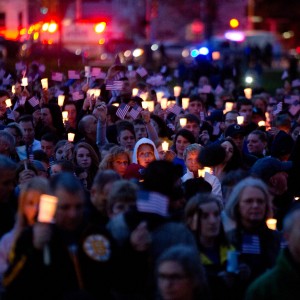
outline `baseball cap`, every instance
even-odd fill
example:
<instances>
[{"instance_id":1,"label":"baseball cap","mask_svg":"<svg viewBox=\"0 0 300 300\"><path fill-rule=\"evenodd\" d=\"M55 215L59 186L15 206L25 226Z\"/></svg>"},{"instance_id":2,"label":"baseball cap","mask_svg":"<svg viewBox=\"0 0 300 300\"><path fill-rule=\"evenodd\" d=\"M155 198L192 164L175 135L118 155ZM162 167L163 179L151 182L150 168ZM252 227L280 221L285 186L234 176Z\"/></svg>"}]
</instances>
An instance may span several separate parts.
<instances>
[{"instance_id":1,"label":"baseball cap","mask_svg":"<svg viewBox=\"0 0 300 300\"><path fill-rule=\"evenodd\" d=\"M225 137L234 137L234 136L239 134L245 136L246 136L246 133L243 127L237 124L232 124L229 126L228 127L225 132Z\"/></svg>"},{"instance_id":2,"label":"baseball cap","mask_svg":"<svg viewBox=\"0 0 300 300\"><path fill-rule=\"evenodd\" d=\"M251 168L250 171L250 175L252 175L258 177L267 183L270 178L271 177L277 173L281 172L285 172L289 171L292 167L292 161L287 161L283 162L276 158L270 157L263 157L265 158L258 159Z\"/></svg>"}]
</instances>

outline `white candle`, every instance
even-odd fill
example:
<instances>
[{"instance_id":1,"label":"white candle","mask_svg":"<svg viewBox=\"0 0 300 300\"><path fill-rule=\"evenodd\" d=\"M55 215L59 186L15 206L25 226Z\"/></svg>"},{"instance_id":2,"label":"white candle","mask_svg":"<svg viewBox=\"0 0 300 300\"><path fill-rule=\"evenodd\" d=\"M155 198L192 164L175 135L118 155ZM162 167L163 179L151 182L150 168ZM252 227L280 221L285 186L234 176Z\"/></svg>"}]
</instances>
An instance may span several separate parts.
<instances>
[{"instance_id":1,"label":"white candle","mask_svg":"<svg viewBox=\"0 0 300 300\"><path fill-rule=\"evenodd\" d=\"M146 101L148 97L148 92L144 92L146 93L142 93L140 96L140 99L141 97L143 101Z\"/></svg>"},{"instance_id":2,"label":"white candle","mask_svg":"<svg viewBox=\"0 0 300 300\"><path fill-rule=\"evenodd\" d=\"M258 124L258 126L261 127L266 126L266 122L262 120L263 121L259 121Z\"/></svg>"},{"instance_id":3,"label":"white candle","mask_svg":"<svg viewBox=\"0 0 300 300\"><path fill-rule=\"evenodd\" d=\"M215 51L213 52L212 53L212 59L215 60L219 60L221 56L220 53L221 52Z\"/></svg>"},{"instance_id":4,"label":"white candle","mask_svg":"<svg viewBox=\"0 0 300 300\"><path fill-rule=\"evenodd\" d=\"M12 85L12 93L15 94L15 85Z\"/></svg>"},{"instance_id":5,"label":"white candle","mask_svg":"<svg viewBox=\"0 0 300 300\"><path fill-rule=\"evenodd\" d=\"M184 110L187 109L189 104L190 98L182 98L182 107Z\"/></svg>"},{"instance_id":6,"label":"white candle","mask_svg":"<svg viewBox=\"0 0 300 300\"><path fill-rule=\"evenodd\" d=\"M43 193L40 197L39 209L38 218L37 218L39 222L49 223L53 223L53 221L56 210L58 200L57 197L52 196L44 194Z\"/></svg>"},{"instance_id":7,"label":"white candle","mask_svg":"<svg viewBox=\"0 0 300 300\"><path fill-rule=\"evenodd\" d=\"M24 77L23 76L21 85L25 87L28 86L28 78L26 77Z\"/></svg>"},{"instance_id":8,"label":"white candle","mask_svg":"<svg viewBox=\"0 0 300 300\"><path fill-rule=\"evenodd\" d=\"M244 91L245 96L247 99L251 99L252 95L252 89L250 88L245 88Z\"/></svg>"},{"instance_id":9,"label":"white candle","mask_svg":"<svg viewBox=\"0 0 300 300\"><path fill-rule=\"evenodd\" d=\"M147 101L148 108L149 112L153 112L154 110L154 101L150 100L152 101Z\"/></svg>"},{"instance_id":10,"label":"white candle","mask_svg":"<svg viewBox=\"0 0 300 300\"><path fill-rule=\"evenodd\" d=\"M120 104L118 103L113 103L112 105L116 107L119 107Z\"/></svg>"},{"instance_id":11,"label":"white candle","mask_svg":"<svg viewBox=\"0 0 300 300\"><path fill-rule=\"evenodd\" d=\"M6 103L6 107L11 107L12 105L11 99L6 99L5 102Z\"/></svg>"},{"instance_id":12,"label":"white candle","mask_svg":"<svg viewBox=\"0 0 300 300\"><path fill-rule=\"evenodd\" d=\"M180 118L179 121L181 127L185 127L187 123L187 119L185 118Z\"/></svg>"},{"instance_id":13,"label":"white candle","mask_svg":"<svg viewBox=\"0 0 300 300\"><path fill-rule=\"evenodd\" d=\"M142 108L146 110L148 107L148 103L146 101L142 101Z\"/></svg>"},{"instance_id":14,"label":"white candle","mask_svg":"<svg viewBox=\"0 0 300 300\"><path fill-rule=\"evenodd\" d=\"M94 89L93 91L94 95L96 98L100 96L101 92L101 90L99 89Z\"/></svg>"},{"instance_id":15,"label":"white candle","mask_svg":"<svg viewBox=\"0 0 300 300\"><path fill-rule=\"evenodd\" d=\"M165 141L162 143L162 150L164 151L168 151L169 145L169 143Z\"/></svg>"},{"instance_id":16,"label":"white candle","mask_svg":"<svg viewBox=\"0 0 300 300\"><path fill-rule=\"evenodd\" d=\"M64 95L59 95L58 98L58 104L61 108L62 107L64 103L65 97Z\"/></svg>"},{"instance_id":17,"label":"white candle","mask_svg":"<svg viewBox=\"0 0 300 300\"><path fill-rule=\"evenodd\" d=\"M179 97L179 96L181 92L181 87L179 86L174 86L174 95L175 97Z\"/></svg>"},{"instance_id":18,"label":"white candle","mask_svg":"<svg viewBox=\"0 0 300 300\"><path fill-rule=\"evenodd\" d=\"M244 123L244 116L237 116L237 122L240 126L241 125Z\"/></svg>"},{"instance_id":19,"label":"white candle","mask_svg":"<svg viewBox=\"0 0 300 300\"><path fill-rule=\"evenodd\" d=\"M69 142L73 142L75 137L75 134L73 133L68 133L68 140Z\"/></svg>"},{"instance_id":20,"label":"white candle","mask_svg":"<svg viewBox=\"0 0 300 300\"><path fill-rule=\"evenodd\" d=\"M198 172L198 177L204 177L205 175L205 170L203 169L199 169Z\"/></svg>"},{"instance_id":21,"label":"white candle","mask_svg":"<svg viewBox=\"0 0 300 300\"><path fill-rule=\"evenodd\" d=\"M226 112L231 111L233 107L233 103L231 102L226 102L225 104L225 108Z\"/></svg>"},{"instance_id":22,"label":"white candle","mask_svg":"<svg viewBox=\"0 0 300 300\"><path fill-rule=\"evenodd\" d=\"M45 78L41 79L42 88L44 89L48 89L48 78Z\"/></svg>"},{"instance_id":23,"label":"white candle","mask_svg":"<svg viewBox=\"0 0 300 300\"><path fill-rule=\"evenodd\" d=\"M133 88L132 91L132 95L133 97L137 96L139 89L137 88Z\"/></svg>"},{"instance_id":24,"label":"white candle","mask_svg":"<svg viewBox=\"0 0 300 300\"><path fill-rule=\"evenodd\" d=\"M168 105L168 99L167 98L162 98L161 101L160 105L161 103L161 107L163 110L167 109Z\"/></svg>"},{"instance_id":25,"label":"white candle","mask_svg":"<svg viewBox=\"0 0 300 300\"><path fill-rule=\"evenodd\" d=\"M63 111L62 113L63 121L67 121L68 119L68 111Z\"/></svg>"},{"instance_id":26,"label":"white candle","mask_svg":"<svg viewBox=\"0 0 300 300\"><path fill-rule=\"evenodd\" d=\"M277 220L272 218L271 218L267 220L266 223L268 228L272 230L276 230Z\"/></svg>"},{"instance_id":27,"label":"white candle","mask_svg":"<svg viewBox=\"0 0 300 300\"><path fill-rule=\"evenodd\" d=\"M160 104L162 98L163 98L164 93L165 92L159 91L156 93L157 100Z\"/></svg>"}]
</instances>

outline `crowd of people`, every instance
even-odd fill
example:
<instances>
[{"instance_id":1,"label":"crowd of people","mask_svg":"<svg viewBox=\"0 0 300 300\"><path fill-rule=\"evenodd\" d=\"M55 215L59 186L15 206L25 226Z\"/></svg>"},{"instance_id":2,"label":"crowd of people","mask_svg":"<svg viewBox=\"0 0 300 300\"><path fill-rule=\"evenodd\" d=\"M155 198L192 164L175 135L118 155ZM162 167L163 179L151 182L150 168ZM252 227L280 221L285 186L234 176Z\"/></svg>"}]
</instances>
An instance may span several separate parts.
<instances>
[{"instance_id":1,"label":"crowd of people","mask_svg":"<svg viewBox=\"0 0 300 300\"><path fill-rule=\"evenodd\" d=\"M186 80L179 86L170 85L170 81L161 73L154 74L142 67L132 68L117 61L107 72L87 66L84 70L69 70L68 75L57 72L45 79L44 70L36 61L28 66L18 64L16 74L11 74L2 66L0 72L0 275L1 299L82 299L129 300L262 299L296 299L300 289L299 265L300 261L299 222L300 170L300 80L283 77L282 85L272 94L262 88L243 90L230 75L217 82L201 70L196 81ZM42 195L54 196L57 201L54 219L46 222L39 219Z\"/></svg>"}]
</instances>

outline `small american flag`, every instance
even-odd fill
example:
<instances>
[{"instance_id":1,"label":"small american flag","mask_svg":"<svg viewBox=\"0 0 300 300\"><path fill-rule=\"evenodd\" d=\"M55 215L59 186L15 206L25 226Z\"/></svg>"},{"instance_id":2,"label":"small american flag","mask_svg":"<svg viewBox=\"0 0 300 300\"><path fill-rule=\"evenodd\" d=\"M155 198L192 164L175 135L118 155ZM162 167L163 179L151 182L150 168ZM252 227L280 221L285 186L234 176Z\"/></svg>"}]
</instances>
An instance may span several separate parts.
<instances>
[{"instance_id":1,"label":"small american flag","mask_svg":"<svg viewBox=\"0 0 300 300\"><path fill-rule=\"evenodd\" d=\"M63 73L56 72L52 72L51 77L52 80L55 81L62 82L63 80Z\"/></svg>"},{"instance_id":2,"label":"small american flag","mask_svg":"<svg viewBox=\"0 0 300 300\"><path fill-rule=\"evenodd\" d=\"M35 97L33 97L28 100L28 101L32 107L35 107L39 105L39 100Z\"/></svg>"},{"instance_id":3,"label":"small american flag","mask_svg":"<svg viewBox=\"0 0 300 300\"><path fill-rule=\"evenodd\" d=\"M146 69L142 67L140 67L136 70L136 74L137 72L141 77L145 77L148 73Z\"/></svg>"},{"instance_id":4,"label":"small american flag","mask_svg":"<svg viewBox=\"0 0 300 300\"><path fill-rule=\"evenodd\" d=\"M300 109L300 105L299 102L295 102L297 103L293 103L289 108L289 112L290 112L292 116L294 116L298 113Z\"/></svg>"},{"instance_id":5,"label":"small american flag","mask_svg":"<svg viewBox=\"0 0 300 300\"><path fill-rule=\"evenodd\" d=\"M160 194L155 192L139 191L137 197L137 207L138 211L142 212L153 213L163 216L168 216L168 198Z\"/></svg>"},{"instance_id":6,"label":"small american flag","mask_svg":"<svg viewBox=\"0 0 300 300\"><path fill-rule=\"evenodd\" d=\"M142 110L142 107L138 106L140 105L135 104L133 108L132 106L132 108L128 114L134 119L136 119Z\"/></svg>"},{"instance_id":7,"label":"small american flag","mask_svg":"<svg viewBox=\"0 0 300 300\"><path fill-rule=\"evenodd\" d=\"M182 108L176 104L174 104L174 105L168 108L167 111L169 113L174 113L176 115L180 114L182 110Z\"/></svg>"},{"instance_id":8,"label":"small american flag","mask_svg":"<svg viewBox=\"0 0 300 300\"><path fill-rule=\"evenodd\" d=\"M282 110L282 104L283 106L282 102L279 102L276 107L274 111L273 112L274 116L275 115L279 114Z\"/></svg>"},{"instance_id":9,"label":"small american flag","mask_svg":"<svg viewBox=\"0 0 300 300\"><path fill-rule=\"evenodd\" d=\"M124 103L120 104L120 105L116 113L116 114L119 118L124 119L126 115L130 108L130 106Z\"/></svg>"},{"instance_id":10,"label":"small american flag","mask_svg":"<svg viewBox=\"0 0 300 300\"><path fill-rule=\"evenodd\" d=\"M80 72L75 70L69 70L68 73L68 78L71 79L80 79Z\"/></svg>"},{"instance_id":11,"label":"small american flag","mask_svg":"<svg viewBox=\"0 0 300 300\"><path fill-rule=\"evenodd\" d=\"M113 90L117 91L118 90L122 90L123 86L123 81L114 81L108 80L106 83L106 90Z\"/></svg>"},{"instance_id":12,"label":"small american flag","mask_svg":"<svg viewBox=\"0 0 300 300\"><path fill-rule=\"evenodd\" d=\"M260 241L258 236L256 235L247 235L247 234L243 237L242 248L242 253L247 254L260 254L261 250L260 249Z\"/></svg>"},{"instance_id":13,"label":"small american flag","mask_svg":"<svg viewBox=\"0 0 300 300\"><path fill-rule=\"evenodd\" d=\"M11 120L14 120L15 122L15 116L12 110L11 109L7 109L7 118Z\"/></svg>"}]
</instances>

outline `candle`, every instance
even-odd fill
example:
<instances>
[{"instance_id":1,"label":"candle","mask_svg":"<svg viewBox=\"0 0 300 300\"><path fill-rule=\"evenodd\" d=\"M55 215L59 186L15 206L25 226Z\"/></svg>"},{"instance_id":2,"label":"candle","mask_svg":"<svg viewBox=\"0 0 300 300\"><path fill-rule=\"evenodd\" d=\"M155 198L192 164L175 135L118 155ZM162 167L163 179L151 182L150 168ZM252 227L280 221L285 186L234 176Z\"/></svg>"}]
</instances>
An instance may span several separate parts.
<instances>
[{"instance_id":1,"label":"candle","mask_svg":"<svg viewBox=\"0 0 300 300\"><path fill-rule=\"evenodd\" d=\"M161 103L161 107L163 110L167 109L168 103L168 99L167 98L162 98L161 101L160 105Z\"/></svg>"},{"instance_id":2,"label":"candle","mask_svg":"<svg viewBox=\"0 0 300 300\"><path fill-rule=\"evenodd\" d=\"M21 85L25 87L28 86L28 78L26 77L24 77L23 76Z\"/></svg>"},{"instance_id":3,"label":"candle","mask_svg":"<svg viewBox=\"0 0 300 300\"><path fill-rule=\"evenodd\" d=\"M48 78L45 78L41 79L42 88L44 89L48 89Z\"/></svg>"},{"instance_id":4,"label":"candle","mask_svg":"<svg viewBox=\"0 0 300 300\"><path fill-rule=\"evenodd\" d=\"M37 218L39 222L49 223L53 223L53 221L56 210L58 199L57 197L52 196L44 194L43 193L40 197L39 209L38 218Z\"/></svg>"},{"instance_id":5,"label":"candle","mask_svg":"<svg viewBox=\"0 0 300 300\"><path fill-rule=\"evenodd\" d=\"M267 220L266 223L268 228L272 230L276 230L277 220L272 218L271 218Z\"/></svg>"},{"instance_id":6,"label":"candle","mask_svg":"<svg viewBox=\"0 0 300 300\"><path fill-rule=\"evenodd\" d=\"M69 142L73 142L75 137L75 134L73 133L68 133L68 140Z\"/></svg>"},{"instance_id":7,"label":"candle","mask_svg":"<svg viewBox=\"0 0 300 300\"><path fill-rule=\"evenodd\" d=\"M226 112L231 111L233 107L233 103L231 102L226 102L225 104L225 108Z\"/></svg>"},{"instance_id":8,"label":"candle","mask_svg":"<svg viewBox=\"0 0 300 300\"><path fill-rule=\"evenodd\" d=\"M163 97L164 93L165 92L159 91L156 93L157 101L160 103Z\"/></svg>"},{"instance_id":9,"label":"candle","mask_svg":"<svg viewBox=\"0 0 300 300\"><path fill-rule=\"evenodd\" d=\"M240 126L241 125L244 123L244 116L237 116L237 122Z\"/></svg>"},{"instance_id":10,"label":"candle","mask_svg":"<svg viewBox=\"0 0 300 300\"><path fill-rule=\"evenodd\" d=\"M185 127L187 123L187 119L185 118L181 118L179 119L180 125L181 127Z\"/></svg>"},{"instance_id":11,"label":"candle","mask_svg":"<svg viewBox=\"0 0 300 300\"><path fill-rule=\"evenodd\" d=\"M65 97L64 95L59 95L58 98L58 104L61 108L63 106Z\"/></svg>"},{"instance_id":12,"label":"candle","mask_svg":"<svg viewBox=\"0 0 300 300\"><path fill-rule=\"evenodd\" d=\"M199 169L198 172L198 177L204 177L205 175L205 170L203 169Z\"/></svg>"},{"instance_id":13,"label":"candle","mask_svg":"<svg viewBox=\"0 0 300 300\"><path fill-rule=\"evenodd\" d=\"M252 95L252 89L250 88L245 88L244 91L245 96L247 99L251 99Z\"/></svg>"},{"instance_id":14,"label":"candle","mask_svg":"<svg viewBox=\"0 0 300 300\"><path fill-rule=\"evenodd\" d=\"M112 105L116 107L119 107L120 104L118 103L113 103Z\"/></svg>"},{"instance_id":15,"label":"candle","mask_svg":"<svg viewBox=\"0 0 300 300\"><path fill-rule=\"evenodd\" d=\"M168 151L169 143L165 141L162 143L162 150L164 151Z\"/></svg>"},{"instance_id":16,"label":"candle","mask_svg":"<svg viewBox=\"0 0 300 300\"><path fill-rule=\"evenodd\" d=\"M138 93L139 89L137 88L133 88L132 91L132 96L134 97L138 95Z\"/></svg>"},{"instance_id":17,"label":"candle","mask_svg":"<svg viewBox=\"0 0 300 300\"><path fill-rule=\"evenodd\" d=\"M149 112L153 112L154 110L154 101L150 100L152 101L147 101L148 108Z\"/></svg>"},{"instance_id":18,"label":"candle","mask_svg":"<svg viewBox=\"0 0 300 300\"><path fill-rule=\"evenodd\" d=\"M142 101L142 108L146 110L148 107L148 103L146 101Z\"/></svg>"},{"instance_id":19,"label":"candle","mask_svg":"<svg viewBox=\"0 0 300 300\"><path fill-rule=\"evenodd\" d=\"M262 120L263 121L259 121L258 124L258 126L261 127L266 126L266 122Z\"/></svg>"},{"instance_id":20,"label":"candle","mask_svg":"<svg viewBox=\"0 0 300 300\"><path fill-rule=\"evenodd\" d=\"M219 60L221 56L220 53L221 52L215 51L213 52L212 53L212 59L215 60Z\"/></svg>"},{"instance_id":21,"label":"candle","mask_svg":"<svg viewBox=\"0 0 300 300\"><path fill-rule=\"evenodd\" d=\"M210 174L213 174L212 168L208 167L204 167L204 171Z\"/></svg>"},{"instance_id":22,"label":"candle","mask_svg":"<svg viewBox=\"0 0 300 300\"><path fill-rule=\"evenodd\" d=\"M15 85L12 85L12 90L11 90L14 95L15 93Z\"/></svg>"},{"instance_id":23,"label":"candle","mask_svg":"<svg viewBox=\"0 0 300 300\"><path fill-rule=\"evenodd\" d=\"M177 102L173 100L169 100L171 101L168 101L167 106L170 107L174 106L176 103Z\"/></svg>"},{"instance_id":24,"label":"candle","mask_svg":"<svg viewBox=\"0 0 300 300\"><path fill-rule=\"evenodd\" d=\"M68 121L68 111L63 111L62 113L63 121Z\"/></svg>"},{"instance_id":25,"label":"candle","mask_svg":"<svg viewBox=\"0 0 300 300\"><path fill-rule=\"evenodd\" d=\"M181 87L179 86L174 86L174 95L175 97L179 97L179 96L181 92Z\"/></svg>"},{"instance_id":26,"label":"candle","mask_svg":"<svg viewBox=\"0 0 300 300\"><path fill-rule=\"evenodd\" d=\"M94 98L95 96L96 98L100 96L101 92L101 90L99 89L93 89Z\"/></svg>"},{"instance_id":27,"label":"candle","mask_svg":"<svg viewBox=\"0 0 300 300\"><path fill-rule=\"evenodd\" d=\"M140 99L141 97L143 101L146 101L148 97L148 92L144 92L146 93L142 93L140 96Z\"/></svg>"},{"instance_id":28,"label":"candle","mask_svg":"<svg viewBox=\"0 0 300 300\"><path fill-rule=\"evenodd\" d=\"M184 110L188 108L189 103L190 99L188 98L182 98L182 107Z\"/></svg>"},{"instance_id":29,"label":"candle","mask_svg":"<svg viewBox=\"0 0 300 300\"><path fill-rule=\"evenodd\" d=\"M6 106L7 108L8 106L8 108L12 106L12 104L11 99L7 99L5 100Z\"/></svg>"}]
</instances>

